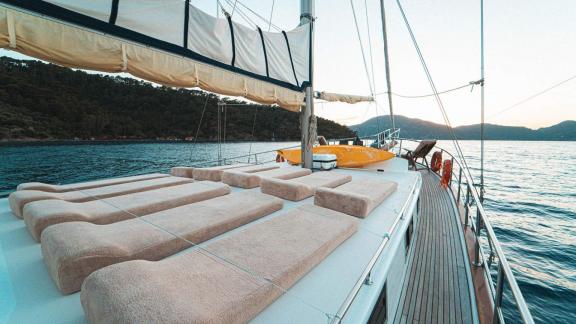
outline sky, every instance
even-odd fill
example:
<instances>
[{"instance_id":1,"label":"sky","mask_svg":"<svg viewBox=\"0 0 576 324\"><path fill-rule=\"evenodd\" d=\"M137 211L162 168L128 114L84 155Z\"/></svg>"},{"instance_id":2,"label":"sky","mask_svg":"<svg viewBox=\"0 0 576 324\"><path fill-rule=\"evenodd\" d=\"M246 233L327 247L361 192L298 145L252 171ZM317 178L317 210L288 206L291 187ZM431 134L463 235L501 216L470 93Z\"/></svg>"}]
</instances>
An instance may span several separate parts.
<instances>
[{"instance_id":1,"label":"sky","mask_svg":"<svg viewBox=\"0 0 576 324\"><path fill-rule=\"evenodd\" d=\"M572 16L576 10L576 2L572 0L539 1L535 0L485 0L485 67L486 123L537 128L550 126L565 120L576 120L576 78L542 95L503 112L507 108L566 79L576 76L576 19ZM404 0L401 1L438 90L450 89L480 79L480 0ZM350 0L316 0L315 51L315 90L351 94L370 95L371 91L355 26ZM387 13L388 41L393 92L405 95L431 94L431 90L395 0L384 0ZM386 91L383 47L379 0L352 0L356 11L369 74L374 78L374 94ZM317 115L348 125L356 124L378 115L388 114L389 110L386 95L378 95L378 104L364 104L316 103L315 110ZM480 88L475 86L441 95L452 126L480 123ZM263 17L269 17L273 1L272 23L288 31L298 25L300 0L240 0ZM394 114L443 123L442 115L433 97L418 99L393 97ZM216 1L191 0L193 4L207 12L216 15ZM0 49L0 54L20 58L24 56ZM240 15L236 14L232 18L241 23L245 23ZM267 23L260 20L260 27L267 30ZM258 18L244 10L255 22ZM368 25L371 37L368 43ZM237 10L244 9L237 3ZM220 0L227 7L226 0Z\"/></svg>"}]
</instances>

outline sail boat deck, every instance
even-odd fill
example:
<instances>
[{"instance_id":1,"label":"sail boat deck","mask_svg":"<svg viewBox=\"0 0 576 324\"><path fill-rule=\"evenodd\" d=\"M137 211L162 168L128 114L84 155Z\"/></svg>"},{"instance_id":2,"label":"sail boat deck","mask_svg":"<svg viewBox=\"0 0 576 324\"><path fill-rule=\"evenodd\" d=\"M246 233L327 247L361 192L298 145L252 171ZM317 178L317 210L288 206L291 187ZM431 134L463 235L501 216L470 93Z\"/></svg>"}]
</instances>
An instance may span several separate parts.
<instances>
[{"instance_id":1,"label":"sail boat deck","mask_svg":"<svg viewBox=\"0 0 576 324\"><path fill-rule=\"evenodd\" d=\"M409 272L403 286L400 303L395 316L395 323L470 323L477 322L473 291L470 285L470 275L468 263L463 246L463 239L456 211L449 193L438 185L438 176L424 169L421 173L423 181L420 199L420 225L416 229L413 255L408 265Z\"/></svg>"}]
</instances>

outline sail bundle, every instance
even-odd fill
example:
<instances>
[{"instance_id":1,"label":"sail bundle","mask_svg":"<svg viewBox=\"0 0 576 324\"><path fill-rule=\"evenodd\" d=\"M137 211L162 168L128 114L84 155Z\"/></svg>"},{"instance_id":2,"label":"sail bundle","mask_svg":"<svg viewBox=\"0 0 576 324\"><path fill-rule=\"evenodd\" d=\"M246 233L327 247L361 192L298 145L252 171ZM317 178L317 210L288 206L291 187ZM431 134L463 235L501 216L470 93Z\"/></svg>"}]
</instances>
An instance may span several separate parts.
<instances>
[{"instance_id":1,"label":"sail bundle","mask_svg":"<svg viewBox=\"0 0 576 324\"><path fill-rule=\"evenodd\" d=\"M311 24L304 24L290 31L270 32L250 28L235 22L228 15L224 18L212 17L190 4L189 0L46 0L0 0L0 48L5 48L64 66L108 72L126 72L140 78L168 86L181 87L196 87L223 95L240 96L265 104L277 104L289 110L298 111L304 102L304 88L310 84Z\"/></svg>"}]
</instances>

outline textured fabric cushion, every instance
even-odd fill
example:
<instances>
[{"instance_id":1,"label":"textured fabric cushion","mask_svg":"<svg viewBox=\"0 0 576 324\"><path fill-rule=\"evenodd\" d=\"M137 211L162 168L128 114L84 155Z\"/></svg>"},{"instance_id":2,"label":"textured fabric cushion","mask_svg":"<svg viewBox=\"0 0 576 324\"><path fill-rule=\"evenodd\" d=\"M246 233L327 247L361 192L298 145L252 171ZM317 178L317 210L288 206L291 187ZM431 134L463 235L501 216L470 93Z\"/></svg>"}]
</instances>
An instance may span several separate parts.
<instances>
[{"instance_id":1,"label":"textured fabric cushion","mask_svg":"<svg viewBox=\"0 0 576 324\"><path fill-rule=\"evenodd\" d=\"M77 183L64 185L54 185L37 182L25 183L18 185L17 190L35 190L51 192L63 192L93 188L124 183L144 180L157 178L169 176L166 174L155 173L153 174L149 174L134 176L101 180L81 183Z\"/></svg>"},{"instance_id":2,"label":"textured fabric cushion","mask_svg":"<svg viewBox=\"0 0 576 324\"><path fill-rule=\"evenodd\" d=\"M356 231L358 220L347 215L307 204L265 221L248 226L244 230L231 234L205 246L205 250L191 249L176 256L159 261L129 261L109 266L94 272L83 282L81 293L81 301L88 321L92 323L243 323L252 319L313 268Z\"/></svg>"},{"instance_id":3,"label":"textured fabric cushion","mask_svg":"<svg viewBox=\"0 0 576 324\"><path fill-rule=\"evenodd\" d=\"M193 170L196 168L192 167L172 167L170 173L173 176L191 178L193 178Z\"/></svg>"},{"instance_id":4,"label":"textured fabric cushion","mask_svg":"<svg viewBox=\"0 0 576 324\"><path fill-rule=\"evenodd\" d=\"M193 246L181 238L197 244L280 209L284 206L282 200L259 192L243 191L171 209L140 217L106 225L96 225L85 222L70 222L51 226L45 229L41 237L42 253L50 274L61 292L68 294L79 290L84 279L94 271L112 264L136 259L151 260L158 260Z\"/></svg>"},{"instance_id":5,"label":"textured fabric cushion","mask_svg":"<svg viewBox=\"0 0 576 324\"><path fill-rule=\"evenodd\" d=\"M75 191L57 193L34 190L21 190L11 193L9 197L9 203L13 214L22 219L22 212L24 205L31 202L40 200L55 199L63 200L73 202L82 202L105 198L156 189L181 184L188 183L193 180L180 177L162 177L160 178L131 182Z\"/></svg>"},{"instance_id":6,"label":"textured fabric cushion","mask_svg":"<svg viewBox=\"0 0 576 324\"><path fill-rule=\"evenodd\" d=\"M97 224L107 224L148 214L224 195L230 193L230 188L222 183L208 182L197 182L126 195L81 203L75 203L58 200L47 200L32 202L26 205L23 212L26 225L33 238L38 241L43 230L50 225L73 221L85 221Z\"/></svg>"},{"instance_id":7,"label":"textured fabric cushion","mask_svg":"<svg viewBox=\"0 0 576 324\"><path fill-rule=\"evenodd\" d=\"M365 218L370 212L387 198L391 194L397 189L397 183L388 181L370 179L354 180L335 189L323 188L318 188L315 195L315 205L324 207L358 217Z\"/></svg>"},{"instance_id":8,"label":"textured fabric cushion","mask_svg":"<svg viewBox=\"0 0 576 324\"><path fill-rule=\"evenodd\" d=\"M221 181L221 176L224 170L242 168L242 169L251 168L247 170L253 170L255 166L247 164L238 164L219 166L203 168L195 168L193 172L194 179L204 181L202 180L215 181ZM257 170L259 169L254 169Z\"/></svg>"},{"instance_id":9,"label":"textured fabric cushion","mask_svg":"<svg viewBox=\"0 0 576 324\"><path fill-rule=\"evenodd\" d=\"M345 175L331 171L320 171L309 175L292 179L286 180L270 178L263 178L260 184L262 192L268 194L292 201L299 201L314 195L317 188L322 187L333 188L351 181L352 177L349 175Z\"/></svg>"},{"instance_id":10,"label":"textured fabric cushion","mask_svg":"<svg viewBox=\"0 0 576 324\"><path fill-rule=\"evenodd\" d=\"M253 173L242 172L235 170L224 171L222 178L222 182L237 187L246 188L246 189L258 187L262 178L290 179L311 174L311 170L298 167L285 167L281 168Z\"/></svg>"}]
</instances>

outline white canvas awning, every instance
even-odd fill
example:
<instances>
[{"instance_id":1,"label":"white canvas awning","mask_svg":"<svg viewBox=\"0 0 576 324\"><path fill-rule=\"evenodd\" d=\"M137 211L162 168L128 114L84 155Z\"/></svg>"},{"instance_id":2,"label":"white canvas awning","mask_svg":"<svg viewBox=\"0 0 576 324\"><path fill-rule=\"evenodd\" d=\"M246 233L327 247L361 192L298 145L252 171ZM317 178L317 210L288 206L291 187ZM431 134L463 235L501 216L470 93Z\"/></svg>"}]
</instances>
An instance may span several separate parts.
<instances>
[{"instance_id":1,"label":"white canvas awning","mask_svg":"<svg viewBox=\"0 0 576 324\"><path fill-rule=\"evenodd\" d=\"M234 22L228 17L219 19L206 14L185 0L54 0L40 1L0 0L0 48L5 48L64 66L108 72L126 72L143 79L173 87L197 87L223 95L240 96L265 104L277 104L289 110L298 111L304 102L304 88L310 83L310 24L305 24L290 31L275 33L250 28Z\"/></svg>"}]
</instances>

